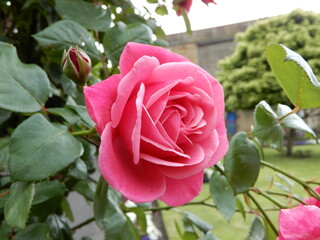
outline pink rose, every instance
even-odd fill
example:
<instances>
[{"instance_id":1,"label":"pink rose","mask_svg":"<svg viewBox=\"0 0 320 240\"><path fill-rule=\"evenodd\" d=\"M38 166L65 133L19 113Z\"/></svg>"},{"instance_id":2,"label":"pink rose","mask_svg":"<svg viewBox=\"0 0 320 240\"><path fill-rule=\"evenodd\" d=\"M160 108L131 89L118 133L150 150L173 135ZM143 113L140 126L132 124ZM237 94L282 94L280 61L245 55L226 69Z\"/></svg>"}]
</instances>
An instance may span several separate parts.
<instances>
[{"instance_id":1,"label":"pink rose","mask_svg":"<svg viewBox=\"0 0 320 240\"><path fill-rule=\"evenodd\" d=\"M101 143L99 151L99 167L102 175L110 185L129 199L135 202L148 202L159 198L169 205L174 206L185 204L198 195L202 187L204 169L217 163L225 154L228 148L224 118L224 97L223 90L219 82L204 70L183 57L162 48L136 43L128 43L123 52L120 59L120 74L112 76L105 80L84 89L86 104L89 113L96 125L97 130L101 137Z\"/></svg>"},{"instance_id":2,"label":"pink rose","mask_svg":"<svg viewBox=\"0 0 320 240\"><path fill-rule=\"evenodd\" d=\"M293 209L281 209L279 217L279 228L280 226L279 236L276 240L320 240L320 208L313 206L309 206L305 205L303 206L299 206Z\"/></svg>"}]
</instances>

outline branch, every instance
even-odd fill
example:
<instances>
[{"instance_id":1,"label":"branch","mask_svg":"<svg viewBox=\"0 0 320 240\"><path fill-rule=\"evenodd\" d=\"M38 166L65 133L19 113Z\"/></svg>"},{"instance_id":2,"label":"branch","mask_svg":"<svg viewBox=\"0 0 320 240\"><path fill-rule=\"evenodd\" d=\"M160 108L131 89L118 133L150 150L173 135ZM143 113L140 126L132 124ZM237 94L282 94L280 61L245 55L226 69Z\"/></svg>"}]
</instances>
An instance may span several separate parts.
<instances>
[{"instance_id":1,"label":"branch","mask_svg":"<svg viewBox=\"0 0 320 240\"><path fill-rule=\"evenodd\" d=\"M79 131L71 132L71 135L76 136L90 135L91 134L95 132L95 128L94 127L87 130L85 130Z\"/></svg>"},{"instance_id":2,"label":"branch","mask_svg":"<svg viewBox=\"0 0 320 240\"><path fill-rule=\"evenodd\" d=\"M73 231L73 232L82 227L94 221L96 219L93 217L90 218L81 223L77 225L72 228L71 227L71 231Z\"/></svg>"},{"instance_id":3,"label":"branch","mask_svg":"<svg viewBox=\"0 0 320 240\"><path fill-rule=\"evenodd\" d=\"M257 207L260 212L268 223L276 235L278 236L278 231L276 227L274 225L269 217L264 210L256 200L250 193L251 192L247 192L248 197L252 200Z\"/></svg>"},{"instance_id":4,"label":"branch","mask_svg":"<svg viewBox=\"0 0 320 240\"><path fill-rule=\"evenodd\" d=\"M279 168L265 161L261 160L261 164L274 170L275 171L280 173L290 178L300 184L310 195L314 197L318 200L320 200L320 195L306 183L306 182L299 178L294 176Z\"/></svg>"}]
</instances>

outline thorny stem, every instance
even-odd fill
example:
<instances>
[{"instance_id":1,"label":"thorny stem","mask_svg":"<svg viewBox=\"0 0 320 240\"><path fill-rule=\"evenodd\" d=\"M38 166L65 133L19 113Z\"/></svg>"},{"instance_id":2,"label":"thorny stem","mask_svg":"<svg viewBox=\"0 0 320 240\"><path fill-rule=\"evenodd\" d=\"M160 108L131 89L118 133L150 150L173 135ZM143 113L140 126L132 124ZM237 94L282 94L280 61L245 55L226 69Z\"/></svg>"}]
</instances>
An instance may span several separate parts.
<instances>
[{"instance_id":1,"label":"thorny stem","mask_svg":"<svg viewBox=\"0 0 320 240\"><path fill-rule=\"evenodd\" d=\"M221 167L216 164L215 163L214 168L223 176L225 176L225 173L223 169L221 169Z\"/></svg>"},{"instance_id":2,"label":"thorny stem","mask_svg":"<svg viewBox=\"0 0 320 240\"><path fill-rule=\"evenodd\" d=\"M96 218L92 217L79 224L75 226L70 230L73 231L73 232L82 227L94 221L95 219Z\"/></svg>"},{"instance_id":3,"label":"thorny stem","mask_svg":"<svg viewBox=\"0 0 320 240\"><path fill-rule=\"evenodd\" d=\"M181 208L183 206L198 205L202 205L210 207L217 208L215 205L204 202L208 199L204 199L206 200L191 202L187 203L183 205L181 205ZM180 207L180 206L174 207L172 206L165 206L163 207L148 208L143 210L146 211L156 211L169 210L175 208Z\"/></svg>"},{"instance_id":4,"label":"thorny stem","mask_svg":"<svg viewBox=\"0 0 320 240\"><path fill-rule=\"evenodd\" d=\"M86 141L94 145L99 148L100 146L100 144L96 142L95 142L90 139L83 136L78 136L80 137Z\"/></svg>"},{"instance_id":5,"label":"thorny stem","mask_svg":"<svg viewBox=\"0 0 320 240\"><path fill-rule=\"evenodd\" d=\"M306 205L306 203L302 200L290 194L280 193L278 192L266 191L267 194L276 195L285 197L293 199L302 204Z\"/></svg>"},{"instance_id":6,"label":"thorny stem","mask_svg":"<svg viewBox=\"0 0 320 240\"><path fill-rule=\"evenodd\" d=\"M89 135L95 132L95 128L94 127L92 128L88 129L90 130L86 130L71 132L71 135L76 136Z\"/></svg>"},{"instance_id":7,"label":"thorny stem","mask_svg":"<svg viewBox=\"0 0 320 240\"><path fill-rule=\"evenodd\" d=\"M318 200L320 200L320 195L315 191L305 182L299 178L296 177L269 163L265 161L261 160L261 164L274 170L275 171L280 173L290 178L300 184L310 195L314 197Z\"/></svg>"},{"instance_id":8,"label":"thorny stem","mask_svg":"<svg viewBox=\"0 0 320 240\"><path fill-rule=\"evenodd\" d=\"M248 197L252 200L260 212L268 223L276 235L278 236L278 231L276 227L274 225L269 217L266 213L265 211L256 200L250 193L251 192L248 192L246 193Z\"/></svg>"},{"instance_id":9,"label":"thorny stem","mask_svg":"<svg viewBox=\"0 0 320 240\"><path fill-rule=\"evenodd\" d=\"M2 197L10 193L10 191L7 191L2 193L1 192L0 197Z\"/></svg>"},{"instance_id":10,"label":"thorny stem","mask_svg":"<svg viewBox=\"0 0 320 240\"><path fill-rule=\"evenodd\" d=\"M264 192L259 189L255 188L251 188L249 189L259 195L261 195L267 199L271 202L275 204L277 206L282 209L289 208L283 204L270 196L265 192Z\"/></svg>"}]
</instances>

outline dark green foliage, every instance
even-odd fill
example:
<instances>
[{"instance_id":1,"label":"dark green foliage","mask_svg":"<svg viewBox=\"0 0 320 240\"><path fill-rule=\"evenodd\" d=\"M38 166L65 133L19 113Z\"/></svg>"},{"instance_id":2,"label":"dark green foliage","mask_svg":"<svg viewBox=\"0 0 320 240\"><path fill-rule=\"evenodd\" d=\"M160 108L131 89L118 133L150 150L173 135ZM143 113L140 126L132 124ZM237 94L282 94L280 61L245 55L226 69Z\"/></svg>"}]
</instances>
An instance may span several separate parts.
<instances>
[{"instance_id":1,"label":"dark green foliage","mask_svg":"<svg viewBox=\"0 0 320 240\"><path fill-rule=\"evenodd\" d=\"M99 136L94 130L94 125L84 105L83 89L71 81L61 70L61 62L64 49L79 46L91 58L92 70L89 76L89 83L93 84L117 72L120 53L128 41L133 41L151 44L164 43L165 34L152 18L141 14L129 0L114 1L110 0L16 0L12 1L0 1L0 180L0 239L49 239L60 240L73 239L74 230L69 225L74 219L68 196L72 192L76 192L83 196L88 202L92 202L101 189L96 190L97 184L92 175L97 171L97 150L99 146ZM126 239L139 239L137 229L120 208L123 204L113 190L108 190L108 200L105 195L101 195L100 202L95 201L95 207L102 210L105 205L108 214L101 216L102 221L109 220L103 229L113 230L106 238L110 239L116 236L121 239L122 234L127 233ZM146 217L143 210L137 207L129 212L136 212L146 233ZM116 31L119 25L127 31ZM109 33L116 33L112 39ZM109 213L114 214L110 219Z\"/></svg>"},{"instance_id":2,"label":"dark green foliage","mask_svg":"<svg viewBox=\"0 0 320 240\"><path fill-rule=\"evenodd\" d=\"M229 111L240 109L253 109L256 104L262 100L266 101L271 105L278 103L290 104L288 99L278 83L267 62L265 54L266 47L270 44L275 43L280 43L302 55L308 62L314 71L315 75L319 76L320 72L320 50L319 46L320 36L320 14L300 10L296 10L289 14L258 21L247 29L244 33L239 33L236 37L235 41L237 45L232 55L227 57L219 63L220 71L218 77L224 87L226 100L226 106Z\"/></svg>"}]
</instances>

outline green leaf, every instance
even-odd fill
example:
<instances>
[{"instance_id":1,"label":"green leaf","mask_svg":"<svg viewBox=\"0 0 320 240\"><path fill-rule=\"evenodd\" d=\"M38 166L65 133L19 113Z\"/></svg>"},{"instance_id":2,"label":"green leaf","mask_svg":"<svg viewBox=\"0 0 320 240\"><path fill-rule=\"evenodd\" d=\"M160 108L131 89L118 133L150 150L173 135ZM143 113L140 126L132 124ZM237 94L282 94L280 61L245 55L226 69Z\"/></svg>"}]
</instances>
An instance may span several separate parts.
<instances>
[{"instance_id":1,"label":"green leaf","mask_svg":"<svg viewBox=\"0 0 320 240\"><path fill-rule=\"evenodd\" d=\"M130 212L136 213L135 214L137 218L137 223L141 230L143 234L146 234L147 232L147 221L145 211L140 207L133 207L126 209Z\"/></svg>"},{"instance_id":2,"label":"green leaf","mask_svg":"<svg viewBox=\"0 0 320 240\"><path fill-rule=\"evenodd\" d=\"M29 213L32 201L35 191L35 187L34 183L22 182L17 182L12 184L10 194L5 204L4 209L4 214L7 224L13 227L21 228L25 228Z\"/></svg>"},{"instance_id":3,"label":"green leaf","mask_svg":"<svg viewBox=\"0 0 320 240\"><path fill-rule=\"evenodd\" d=\"M200 240L219 240L219 238L218 238L211 232L207 232L203 238Z\"/></svg>"},{"instance_id":4,"label":"green leaf","mask_svg":"<svg viewBox=\"0 0 320 240\"><path fill-rule=\"evenodd\" d=\"M0 173L3 172L7 172L9 167L8 168L9 160L9 146L10 138L8 137L4 138L0 138Z\"/></svg>"},{"instance_id":5,"label":"green leaf","mask_svg":"<svg viewBox=\"0 0 320 240\"><path fill-rule=\"evenodd\" d=\"M63 216L59 216L55 214L51 214L47 219L46 222L50 227L50 235L51 239L58 240L71 240L73 239L71 230L69 225L67 221Z\"/></svg>"},{"instance_id":6,"label":"green leaf","mask_svg":"<svg viewBox=\"0 0 320 240\"><path fill-rule=\"evenodd\" d=\"M252 223L251 224L249 234L247 238L247 240L265 240L265 230L263 225L259 218L256 215Z\"/></svg>"},{"instance_id":7,"label":"green leaf","mask_svg":"<svg viewBox=\"0 0 320 240\"><path fill-rule=\"evenodd\" d=\"M66 190L65 185L57 180L52 180L54 181L44 181L36 184L35 189L35 194L32 205L33 204L36 204L44 202L51 198L56 197L54 196L62 195L64 194Z\"/></svg>"},{"instance_id":8,"label":"green leaf","mask_svg":"<svg viewBox=\"0 0 320 240\"><path fill-rule=\"evenodd\" d=\"M279 123L277 114L273 111L268 103L264 101L261 101L256 107L254 113L254 128L252 134L264 143L278 150L282 150L283 146L283 138L282 129L280 123Z\"/></svg>"},{"instance_id":9,"label":"green leaf","mask_svg":"<svg viewBox=\"0 0 320 240\"><path fill-rule=\"evenodd\" d=\"M241 201L237 196L236 198L236 206L238 210L241 214L244 220L246 220L246 214L245 209Z\"/></svg>"},{"instance_id":10,"label":"green leaf","mask_svg":"<svg viewBox=\"0 0 320 240\"><path fill-rule=\"evenodd\" d=\"M0 239L3 240L12 240L10 239L12 228L10 227L6 224L5 225L5 221L4 220L0 228Z\"/></svg>"},{"instance_id":11,"label":"green leaf","mask_svg":"<svg viewBox=\"0 0 320 240\"><path fill-rule=\"evenodd\" d=\"M49 26L40 32L32 36L37 40L40 46L46 53L49 56L57 63L61 63L62 56L64 49L68 49L70 46L74 47L79 46L88 54L94 66L100 59L100 53L95 46L95 42L93 38L87 30L77 23L73 21L67 20L61 20Z\"/></svg>"},{"instance_id":12,"label":"green leaf","mask_svg":"<svg viewBox=\"0 0 320 240\"><path fill-rule=\"evenodd\" d=\"M96 188L96 184L90 181L78 181L75 186L73 186L72 190L77 192L81 195L87 200L89 201L93 201L94 197L94 192Z\"/></svg>"},{"instance_id":13,"label":"green leaf","mask_svg":"<svg viewBox=\"0 0 320 240\"><path fill-rule=\"evenodd\" d=\"M42 223L34 223L30 225L28 225L26 229L18 232L14 237L15 240L32 240L37 239L46 240L50 240L49 236L50 230L50 229L49 225Z\"/></svg>"},{"instance_id":14,"label":"green leaf","mask_svg":"<svg viewBox=\"0 0 320 240\"><path fill-rule=\"evenodd\" d=\"M64 94L70 96L74 98L76 98L77 92L77 85L65 75L62 71L61 62L59 64L57 63L52 62L49 66L47 70L48 75L51 81L57 86L61 85L63 91L61 93L61 89L58 89L55 94L59 96L63 96Z\"/></svg>"},{"instance_id":15,"label":"green leaf","mask_svg":"<svg viewBox=\"0 0 320 240\"><path fill-rule=\"evenodd\" d=\"M283 127L290 128L302 131L308 133L312 137L317 140L317 137L314 131L306 124L304 120L295 113L294 113L292 114L291 114L282 119L280 122ZM282 104L278 104L277 115L278 113L279 118L280 118L286 115L291 112L292 112L292 109L291 108L287 106Z\"/></svg>"},{"instance_id":16,"label":"green leaf","mask_svg":"<svg viewBox=\"0 0 320 240\"><path fill-rule=\"evenodd\" d=\"M139 240L140 238L135 228L132 223L122 211L119 207L119 198L117 194L113 189L109 188L105 180L101 176L100 178L97 187L94 200L94 213L96 222L99 227L105 231L105 239L126 239Z\"/></svg>"},{"instance_id":17,"label":"green leaf","mask_svg":"<svg viewBox=\"0 0 320 240\"><path fill-rule=\"evenodd\" d=\"M263 219L265 228L265 240L273 240L277 239L278 236L275 233L269 224L267 220Z\"/></svg>"},{"instance_id":18,"label":"green leaf","mask_svg":"<svg viewBox=\"0 0 320 240\"><path fill-rule=\"evenodd\" d=\"M8 111L2 110L0 108L0 125L9 119L12 114L13 113Z\"/></svg>"},{"instance_id":19,"label":"green leaf","mask_svg":"<svg viewBox=\"0 0 320 240\"><path fill-rule=\"evenodd\" d=\"M188 212L181 212L184 216L184 217L190 221L201 230L201 231L205 233L212 230L213 228L213 226L207 222L201 219L196 215L192 213Z\"/></svg>"},{"instance_id":20,"label":"green leaf","mask_svg":"<svg viewBox=\"0 0 320 240\"><path fill-rule=\"evenodd\" d=\"M220 175L218 172L214 172L211 176L210 181L210 190L211 196L217 207L220 213L229 221L235 212L236 208L236 203L233 191L227 180L225 176Z\"/></svg>"},{"instance_id":21,"label":"green leaf","mask_svg":"<svg viewBox=\"0 0 320 240\"><path fill-rule=\"evenodd\" d=\"M71 109L75 111L86 124L90 127L96 126L95 125L95 124L91 119L89 115L85 106L79 105L67 105L65 106L67 109Z\"/></svg>"},{"instance_id":22,"label":"green leaf","mask_svg":"<svg viewBox=\"0 0 320 240\"><path fill-rule=\"evenodd\" d=\"M81 159L77 159L69 168L68 171L68 175L80 180L86 180L87 178L87 167L85 163Z\"/></svg>"},{"instance_id":23,"label":"green leaf","mask_svg":"<svg viewBox=\"0 0 320 240\"><path fill-rule=\"evenodd\" d=\"M294 182L284 175L279 173L276 173L276 176L280 178L282 180L287 184L289 188L293 187L295 184Z\"/></svg>"},{"instance_id":24,"label":"green leaf","mask_svg":"<svg viewBox=\"0 0 320 240\"><path fill-rule=\"evenodd\" d=\"M162 4L163 5L158 5L155 10L155 11L158 15L163 16L168 15L168 11L166 6Z\"/></svg>"},{"instance_id":25,"label":"green leaf","mask_svg":"<svg viewBox=\"0 0 320 240\"><path fill-rule=\"evenodd\" d=\"M64 197L63 195L57 195L53 197L52 197L45 201L37 204L33 204L32 206L30 215L36 217L37 217L38 221L41 222L45 221L48 217L51 214L62 211L61 210L61 204Z\"/></svg>"},{"instance_id":26,"label":"green leaf","mask_svg":"<svg viewBox=\"0 0 320 240\"><path fill-rule=\"evenodd\" d=\"M0 195L2 195L1 197L0 198L0 209L4 207L7 199L8 199L9 195L10 195L9 192L10 194L10 189L8 188L4 189L1 189L0 191ZM3 195L1 194L5 194Z\"/></svg>"},{"instance_id":27,"label":"green leaf","mask_svg":"<svg viewBox=\"0 0 320 240\"><path fill-rule=\"evenodd\" d=\"M224 164L226 176L232 188L236 194L246 192L248 188L254 186L260 171L260 157L258 149L254 142L250 140L245 132L239 132L233 136L230 142L229 150L224 159Z\"/></svg>"},{"instance_id":28,"label":"green leaf","mask_svg":"<svg viewBox=\"0 0 320 240\"><path fill-rule=\"evenodd\" d=\"M182 237L182 240L197 240L198 238L196 233L194 232L185 232Z\"/></svg>"},{"instance_id":29,"label":"green leaf","mask_svg":"<svg viewBox=\"0 0 320 240\"><path fill-rule=\"evenodd\" d=\"M47 111L53 114L60 116L68 122L68 123L73 124L80 120L80 116L72 110L71 109L63 108L47 108Z\"/></svg>"},{"instance_id":30,"label":"green leaf","mask_svg":"<svg viewBox=\"0 0 320 240\"><path fill-rule=\"evenodd\" d=\"M182 238L182 234L183 236L182 231L177 221L175 220L174 219L175 229L176 229L178 234L180 238Z\"/></svg>"},{"instance_id":31,"label":"green leaf","mask_svg":"<svg viewBox=\"0 0 320 240\"><path fill-rule=\"evenodd\" d=\"M275 182L272 184L283 191L290 193L291 192L290 188L289 188L281 183L277 182Z\"/></svg>"},{"instance_id":32,"label":"green leaf","mask_svg":"<svg viewBox=\"0 0 320 240\"><path fill-rule=\"evenodd\" d=\"M72 20L78 23L84 27L96 31L105 31L109 28L111 21L111 12L107 9L103 9L100 4L95 4L91 2L87 2L80 0L56 0L55 8L62 18L66 20Z\"/></svg>"},{"instance_id":33,"label":"green leaf","mask_svg":"<svg viewBox=\"0 0 320 240\"><path fill-rule=\"evenodd\" d=\"M45 72L38 66L34 64L24 64L19 59L15 47L7 43L0 42L0 108L2 108L10 111L28 113L39 111L46 102L50 94L50 89L49 80Z\"/></svg>"},{"instance_id":34,"label":"green leaf","mask_svg":"<svg viewBox=\"0 0 320 240\"><path fill-rule=\"evenodd\" d=\"M72 210L68 200L65 198L63 198L61 202L61 208L67 218L72 222L74 221L74 218Z\"/></svg>"},{"instance_id":35,"label":"green leaf","mask_svg":"<svg viewBox=\"0 0 320 240\"><path fill-rule=\"evenodd\" d=\"M270 65L272 70L281 86L290 100L294 105L304 109L314 108L320 106L319 96L320 92L320 84L313 72L311 68L305 60L298 54L286 47L282 45L277 44L273 44L268 46L266 52L268 61Z\"/></svg>"},{"instance_id":36,"label":"green leaf","mask_svg":"<svg viewBox=\"0 0 320 240\"><path fill-rule=\"evenodd\" d=\"M83 148L80 142L74 137L63 129L54 126L44 117L40 114L36 114L26 120L19 125L13 133L10 145L10 160L9 164L11 177L14 181L35 181L44 179L53 175L66 167L80 157L83 152Z\"/></svg>"},{"instance_id":37,"label":"green leaf","mask_svg":"<svg viewBox=\"0 0 320 240\"><path fill-rule=\"evenodd\" d=\"M107 30L105 36L103 40L103 44L106 56L111 60L114 65L118 65L119 59L122 52L126 44L129 42L147 43L148 44L152 43L152 31L147 25L140 23L134 23L126 25L122 22L117 22L114 27Z\"/></svg>"}]
</instances>

